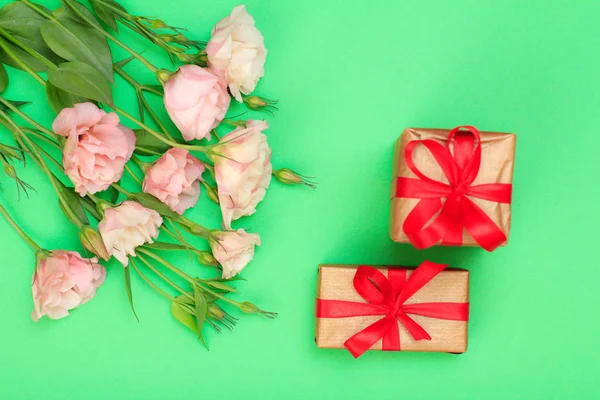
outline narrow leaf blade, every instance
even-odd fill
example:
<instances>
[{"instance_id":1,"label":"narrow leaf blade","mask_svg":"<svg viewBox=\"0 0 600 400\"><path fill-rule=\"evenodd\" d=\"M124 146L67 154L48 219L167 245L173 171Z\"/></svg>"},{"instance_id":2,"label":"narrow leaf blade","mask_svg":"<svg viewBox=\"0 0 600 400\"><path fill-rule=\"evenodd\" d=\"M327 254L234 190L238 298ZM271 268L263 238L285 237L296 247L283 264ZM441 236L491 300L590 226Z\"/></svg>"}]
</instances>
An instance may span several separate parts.
<instances>
[{"instance_id":1,"label":"narrow leaf blade","mask_svg":"<svg viewBox=\"0 0 600 400\"><path fill-rule=\"evenodd\" d=\"M130 305L133 313L138 323L140 322L139 318L137 314L134 306L132 290L131 285L131 275L130 268L125 266L124 271L124 277L127 294Z\"/></svg>"}]
</instances>

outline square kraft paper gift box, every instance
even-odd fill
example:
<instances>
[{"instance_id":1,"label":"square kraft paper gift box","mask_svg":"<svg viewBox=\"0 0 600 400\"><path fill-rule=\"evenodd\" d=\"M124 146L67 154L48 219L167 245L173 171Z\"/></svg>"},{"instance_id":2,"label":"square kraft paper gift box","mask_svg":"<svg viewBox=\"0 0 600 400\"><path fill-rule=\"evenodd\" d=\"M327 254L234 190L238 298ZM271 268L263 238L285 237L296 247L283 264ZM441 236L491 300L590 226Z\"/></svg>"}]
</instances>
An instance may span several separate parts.
<instances>
[{"instance_id":1,"label":"square kraft paper gift box","mask_svg":"<svg viewBox=\"0 0 600 400\"><path fill-rule=\"evenodd\" d=\"M516 140L515 134L495 132L479 132L475 127L465 126L451 130L407 128L396 142L393 166L393 178L391 192L390 236L393 241L401 243L411 243L417 248L424 248L438 244L447 245L480 246L489 251L507 243L510 230L512 182Z\"/></svg>"},{"instance_id":2,"label":"square kraft paper gift box","mask_svg":"<svg viewBox=\"0 0 600 400\"><path fill-rule=\"evenodd\" d=\"M355 358L368 350L411 351L463 353L467 348L469 300L469 270L448 268L444 265L426 261L417 268L405 267L379 267L348 265L320 265L317 286L315 340L319 348L347 348Z\"/></svg>"}]
</instances>

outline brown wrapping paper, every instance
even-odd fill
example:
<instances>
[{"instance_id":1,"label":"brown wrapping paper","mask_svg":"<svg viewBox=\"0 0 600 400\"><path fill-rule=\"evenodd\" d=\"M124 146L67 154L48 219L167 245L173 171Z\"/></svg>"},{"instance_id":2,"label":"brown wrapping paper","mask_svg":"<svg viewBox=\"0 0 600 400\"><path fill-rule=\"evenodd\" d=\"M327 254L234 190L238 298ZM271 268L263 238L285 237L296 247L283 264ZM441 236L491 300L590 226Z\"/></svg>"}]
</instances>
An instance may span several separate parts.
<instances>
[{"instance_id":1,"label":"brown wrapping paper","mask_svg":"<svg viewBox=\"0 0 600 400\"><path fill-rule=\"evenodd\" d=\"M415 341L401 324L399 323L401 347L402 351L447 352L454 353L464 353L467 348L467 321L456 321L437 319L415 315L409 315L428 332L432 339L428 340ZM429 302L469 302L469 271L465 270L448 268L440 273L404 303L407 304ZM354 289L353 280L358 265L319 265L319 271L317 293L317 299L341 300L360 302L366 302ZM316 327L315 338L318 348L344 348L344 342L353 335L383 317L381 316L362 316L345 318L316 318ZM380 339L371 349L376 350L382 350L382 343ZM415 268L396 267L397 268L407 268L407 278ZM383 272L387 277L387 267L376 267Z\"/></svg>"},{"instance_id":2,"label":"brown wrapping paper","mask_svg":"<svg viewBox=\"0 0 600 400\"><path fill-rule=\"evenodd\" d=\"M393 175L391 193L391 203L390 236L393 241L401 243L410 243L402 228L405 219L419 201L419 199L395 198L397 177L417 178L404 161L404 150L408 142L415 140L423 140L428 139L436 141L446 146L449 130L443 129L432 129L406 128L396 143L393 164ZM516 138L515 134L492 132L481 132L482 158L479 173L472 185L494 183L512 183ZM511 204L502 204L470 197L500 228L508 239L510 230L511 216ZM418 168L427 176L435 180L448 183L447 179L434 158L424 146L417 146L414 151L413 158ZM478 246L475 241L468 232L464 229L463 240L463 246Z\"/></svg>"}]
</instances>

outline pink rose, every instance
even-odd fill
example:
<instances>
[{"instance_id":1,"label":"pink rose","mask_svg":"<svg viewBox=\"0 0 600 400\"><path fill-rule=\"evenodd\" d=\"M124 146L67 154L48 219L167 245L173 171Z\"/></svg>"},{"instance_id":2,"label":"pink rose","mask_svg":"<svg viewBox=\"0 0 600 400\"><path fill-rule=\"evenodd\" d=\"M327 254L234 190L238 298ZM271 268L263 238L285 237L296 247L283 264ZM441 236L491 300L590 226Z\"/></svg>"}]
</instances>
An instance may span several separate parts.
<instances>
[{"instance_id":1,"label":"pink rose","mask_svg":"<svg viewBox=\"0 0 600 400\"><path fill-rule=\"evenodd\" d=\"M235 231L222 231L215 234L217 241L211 240L210 245L215 259L221 264L223 272L223 278L228 279L233 277L242 271L245 267L254 257L255 245L261 245L259 234L251 234L247 233L242 229Z\"/></svg>"},{"instance_id":2,"label":"pink rose","mask_svg":"<svg viewBox=\"0 0 600 400\"><path fill-rule=\"evenodd\" d=\"M181 132L183 137L187 141L198 139L210 138L210 131L218 126L224 117L230 104L230 98L225 85L216 75L196 65L184 65L164 84L164 103L169 116Z\"/></svg>"},{"instance_id":3,"label":"pink rose","mask_svg":"<svg viewBox=\"0 0 600 400\"><path fill-rule=\"evenodd\" d=\"M264 74L264 66L266 59L267 51L264 45L264 39L260 31L256 28L254 19L248 14L243 4L234 8L230 15L218 22L213 29L211 38L207 44L206 51L210 68L219 76L223 76L226 80L233 96L240 102L242 101L241 93L248 94L253 92L259 80Z\"/></svg>"},{"instance_id":4,"label":"pink rose","mask_svg":"<svg viewBox=\"0 0 600 400\"><path fill-rule=\"evenodd\" d=\"M98 223L98 229L108 252L118 260L126 267L128 264L128 256L135 256L135 249L140 246L146 243L152 243L159 233L158 229L162 224L162 217L155 211L144 207L138 203L133 201L126 201L116 207L106 209L103 219Z\"/></svg>"},{"instance_id":5,"label":"pink rose","mask_svg":"<svg viewBox=\"0 0 600 400\"><path fill-rule=\"evenodd\" d=\"M97 258L84 259L76 252L58 250L53 252L48 256L41 256L33 276L32 289L34 304L34 309L32 313L32 320L37 321L45 315L51 319L60 319L69 315L69 311L83 305L95 296L97 288L103 284L106 276L106 269L99 264Z\"/></svg>"},{"instance_id":6,"label":"pink rose","mask_svg":"<svg viewBox=\"0 0 600 400\"><path fill-rule=\"evenodd\" d=\"M68 138L63 149L63 165L66 173L74 184L77 192L82 196L105 190L113 183L119 181L122 175L125 163L130 159L135 148L136 137L132 130L119 124L119 116L115 112L107 113L100 109L92 103L82 103L62 110L56 118L52 126L55 133Z\"/></svg>"},{"instance_id":7,"label":"pink rose","mask_svg":"<svg viewBox=\"0 0 600 400\"><path fill-rule=\"evenodd\" d=\"M246 128L239 127L221 139L222 145L215 147L213 151L220 154L212 156L215 166L215 172L224 227L229 229L233 220L253 214L256 210L256 206L264 197L271 180L272 168L270 161L271 150L268 146L266 138L262 131L268 128L267 121L256 121L248 120Z\"/></svg>"},{"instance_id":8,"label":"pink rose","mask_svg":"<svg viewBox=\"0 0 600 400\"><path fill-rule=\"evenodd\" d=\"M152 195L168 205L171 209L180 214L192 207L197 203L200 193L200 184L201 176L205 168L203 164L186 150L177 148L172 148L162 155L146 173L143 183L143 191Z\"/></svg>"}]
</instances>

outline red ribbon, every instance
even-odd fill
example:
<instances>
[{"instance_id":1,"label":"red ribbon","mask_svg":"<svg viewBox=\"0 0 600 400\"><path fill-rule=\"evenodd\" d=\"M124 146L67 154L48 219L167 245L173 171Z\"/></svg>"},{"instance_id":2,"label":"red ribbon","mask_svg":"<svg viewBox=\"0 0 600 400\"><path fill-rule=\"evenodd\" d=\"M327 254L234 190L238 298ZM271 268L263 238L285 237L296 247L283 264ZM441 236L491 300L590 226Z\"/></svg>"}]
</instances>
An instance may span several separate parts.
<instances>
[{"instance_id":1,"label":"red ribbon","mask_svg":"<svg viewBox=\"0 0 600 400\"><path fill-rule=\"evenodd\" d=\"M387 351L400 351L400 335L398 322L403 325L415 340L431 340L430 334L407 314L419 315L439 319L468 321L469 303L445 303L441 302L410 304L404 304L409 298L417 292L439 273L448 266L425 261L406 279L406 269L388 269L388 277L378 270L369 266L360 266L357 270L353 280L354 289L367 303L349 301L317 299L316 308L316 318L341 318L363 316L383 315L384 317L349 338L344 345L356 359L360 356L382 338L382 350Z\"/></svg>"},{"instance_id":2,"label":"red ribbon","mask_svg":"<svg viewBox=\"0 0 600 400\"><path fill-rule=\"evenodd\" d=\"M433 140L415 140L408 143L405 150L404 159L409 168L418 178L397 177L396 197L421 199L404 221L403 230L413 245L420 249L429 247L441 241L443 245L461 245L463 240L463 226L467 230L479 245L488 251L492 251L507 241L506 235L488 215L467 196L500 203L511 203L512 184L492 184L472 185L479 172L481 160L481 142L479 130L472 126L459 126L449 132L446 147ZM420 144L424 145L431 153L448 179L448 184L431 179L422 173L415 164L412 157L414 149ZM454 155L449 149L454 139ZM433 217L433 222L425 227ZM464 127L468 132L462 131Z\"/></svg>"}]
</instances>

